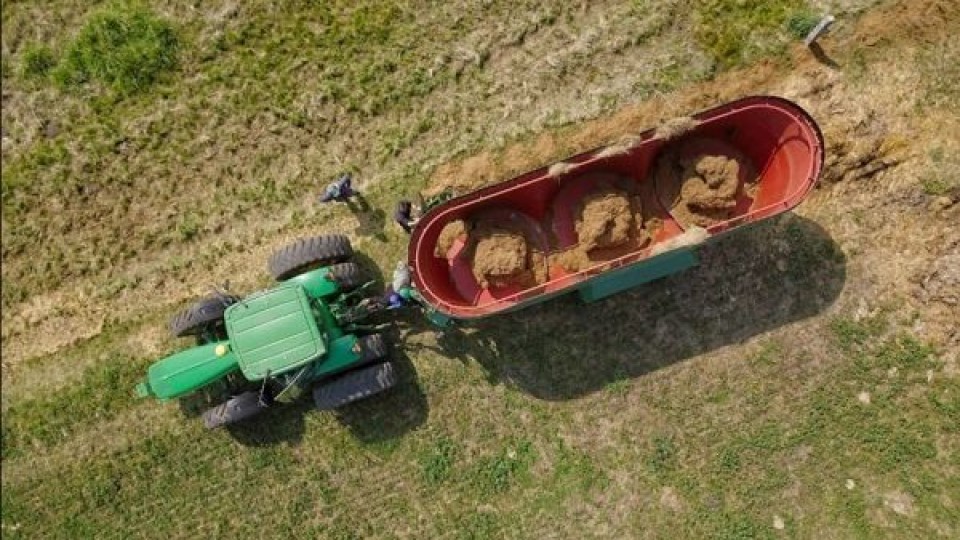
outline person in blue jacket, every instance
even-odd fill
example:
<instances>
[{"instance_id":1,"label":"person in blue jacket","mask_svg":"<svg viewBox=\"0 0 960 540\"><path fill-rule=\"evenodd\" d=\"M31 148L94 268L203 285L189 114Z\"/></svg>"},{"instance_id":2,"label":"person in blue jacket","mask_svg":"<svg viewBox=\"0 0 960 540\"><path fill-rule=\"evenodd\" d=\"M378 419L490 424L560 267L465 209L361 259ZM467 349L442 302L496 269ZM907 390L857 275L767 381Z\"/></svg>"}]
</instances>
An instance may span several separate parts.
<instances>
[{"instance_id":1,"label":"person in blue jacket","mask_svg":"<svg viewBox=\"0 0 960 540\"><path fill-rule=\"evenodd\" d=\"M319 203L336 202L344 202L349 203L352 197L359 194L352 187L352 175L349 173L343 173L333 182L328 185L319 199Z\"/></svg>"}]
</instances>

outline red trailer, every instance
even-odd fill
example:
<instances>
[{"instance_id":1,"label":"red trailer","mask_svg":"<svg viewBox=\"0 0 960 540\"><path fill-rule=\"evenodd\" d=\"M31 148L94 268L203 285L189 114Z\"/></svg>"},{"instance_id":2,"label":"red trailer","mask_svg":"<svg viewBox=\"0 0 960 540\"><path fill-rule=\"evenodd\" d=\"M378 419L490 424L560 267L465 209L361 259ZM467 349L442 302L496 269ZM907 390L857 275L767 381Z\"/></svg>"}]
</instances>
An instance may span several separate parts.
<instances>
[{"instance_id":1,"label":"red trailer","mask_svg":"<svg viewBox=\"0 0 960 540\"><path fill-rule=\"evenodd\" d=\"M823 137L813 118L796 104L778 97L759 96L737 100L693 115L667 129L652 129L616 145L584 152L560 162L452 199L429 210L417 224L411 236L408 255L416 289L437 323L486 317L527 306L575 290L589 302L695 265L697 246L745 226L790 210L801 202L818 181L824 159ZM483 274L478 262L491 238L500 242L500 249L523 262L509 280Z\"/></svg>"}]
</instances>

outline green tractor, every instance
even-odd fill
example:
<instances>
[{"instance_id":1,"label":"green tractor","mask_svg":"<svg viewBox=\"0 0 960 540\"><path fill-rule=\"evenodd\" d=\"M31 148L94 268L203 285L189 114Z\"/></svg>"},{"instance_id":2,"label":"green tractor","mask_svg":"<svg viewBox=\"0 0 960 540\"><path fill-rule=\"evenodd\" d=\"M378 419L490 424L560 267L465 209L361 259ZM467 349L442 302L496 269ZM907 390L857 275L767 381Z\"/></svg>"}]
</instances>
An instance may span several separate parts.
<instances>
[{"instance_id":1,"label":"green tractor","mask_svg":"<svg viewBox=\"0 0 960 540\"><path fill-rule=\"evenodd\" d=\"M173 317L169 326L176 337L194 336L197 345L151 364L146 379L135 387L139 397L153 396L163 401L202 394L206 398L219 395L223 401L203 413L204 424L211 429L249 419L274 404L294 401L311 389L316 407L323 410L333 409L391 388L396 382L395 368L388 359L388 348L378 325L368 324L368 317L384 308L379 298L366 296L373 282L365 280L359 266L350 260L354 254L347 236L329 235L301 239L274 253L268 266L278 285L242 298L218 291Z\"/></svg>"}]
</instances>

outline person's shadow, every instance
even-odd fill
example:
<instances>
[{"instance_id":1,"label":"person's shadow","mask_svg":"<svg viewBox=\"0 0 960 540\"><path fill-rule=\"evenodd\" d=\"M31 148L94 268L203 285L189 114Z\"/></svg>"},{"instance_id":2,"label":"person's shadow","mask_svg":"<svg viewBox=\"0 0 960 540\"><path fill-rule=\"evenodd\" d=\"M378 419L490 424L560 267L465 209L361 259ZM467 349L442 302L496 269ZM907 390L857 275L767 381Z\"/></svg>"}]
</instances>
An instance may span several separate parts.
<instances>
[{"instance_id":1,"label":"person's shadow","mask_svg":"<svg viewBox=\"0 0 960 540\"><path fill-rule=\"evenodd\" d=\"M386 222L386 213L380 208L374 208L361 193L357 193L347 201L347 206L358 222L355 231L357 235L373 237L380 241L385 241L387 240L384 230Z\"/></svg>"},{"instance_id":2,"label":"person's shadow","mask_svg":"<svg viewBox=\"0 0 960 540\"><path fill-rule=\"evenodd\" d=\"M831 68L836 69L841 66L829 56L818 42L812 42L808 47L815 58L821 63Z\"/></svg>"},{"instance_id":3,"label":"person's shadow","mask_svg":"<svg viewBox=\"0 0 960 540\"><path fill-rule=\"evenodd\" d=\"M412 321L407 337L408 347L432 349L439 354L466 362L477 361L484 367L491 382L504 381L542 399L563 400L594 392L618 380L636 377L814 315L833 303L842 290L846 275L844 254L824 229L811 220L787 214L735 232L699 248L699 266L587 305L572 294L515 312L484 319L463 328L429 333L426 323Z\"/></svg>"}]
</instances>

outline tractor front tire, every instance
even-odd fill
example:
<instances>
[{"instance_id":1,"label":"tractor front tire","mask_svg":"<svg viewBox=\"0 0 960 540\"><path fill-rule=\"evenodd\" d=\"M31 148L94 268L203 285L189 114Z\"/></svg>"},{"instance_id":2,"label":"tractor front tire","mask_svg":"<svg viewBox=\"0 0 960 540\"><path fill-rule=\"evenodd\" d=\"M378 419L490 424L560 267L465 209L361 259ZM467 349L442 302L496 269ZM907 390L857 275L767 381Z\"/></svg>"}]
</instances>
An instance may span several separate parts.
<instances>
[{"instance_id":1,"label":"tractor front tire","mask_svg":"<svg viewBox=\"0 0 960 540\"><path fill-rule=\"evenodd\" d=\"M353 250L348 237L344 235L324 235L312 237L302 238L276 251L271 257L268 263L269 271L277 281L282 281L316 267L325 266L345 262L353 256Z\"/></svg>"},{"instance_id":2,"label":"tractor front tire","mask_svg":"<svg viewBox=\"0 0 960 540\"><path fill-rule=\"evenodd\" d=\"M226 296L222 299L217 297L208 297L201 299L188 308L176 314L170 321L170 330L175 337L182 337L199 334L212 325L222 324L224 312L228 306L238 301L239 297L231 296Z\"/></svg>"},{"instance_id":3,"label":"tractor front tire","mask_svg":"<svg viewBox=\"0 0 960 540\"><path fill-rule=\"evenodd\" d=\"M318 410L331 410L359 400L364 399L393 387L397 381L394 365L388 361L349 372L329 382L316 385L313 391L314 404Z\"/></svg>"},{"instance_id":4,"label":"tractor front tire","mask_svg":"<svg viewBox=\"0 0 960 540\"><path fill-rule=\"evenodd\" d=\"M363 271L358 264L349 262L336 264L330 266L330 276L337 284L340 292L344 293L349 292L364 284L367 281Z\"/></svg>"},{"instance_id":5,"label":"tractor front tire","mask_svg":"<svg viewBox=\"0 0 960 540\"><path fill-rule=\"evenodd\" d=\"M202 416L206 428L213 429L223 426L237 423L250 418L264 411L267 407L260 402L260 392L250 391L238 395L204 412Z\"/></svg>"}]
</instances>

